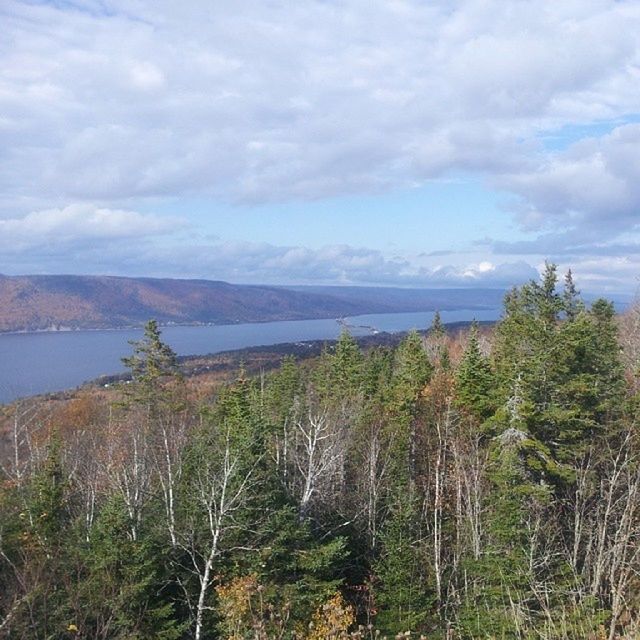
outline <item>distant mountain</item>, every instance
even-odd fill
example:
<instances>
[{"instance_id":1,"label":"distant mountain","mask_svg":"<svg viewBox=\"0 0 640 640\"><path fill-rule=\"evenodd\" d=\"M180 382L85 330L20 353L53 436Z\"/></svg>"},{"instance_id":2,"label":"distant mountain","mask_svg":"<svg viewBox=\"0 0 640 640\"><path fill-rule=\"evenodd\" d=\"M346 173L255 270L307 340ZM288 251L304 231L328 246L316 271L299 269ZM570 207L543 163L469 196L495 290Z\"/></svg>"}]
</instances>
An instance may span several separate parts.
<instances>
[{"instance_id":1,"label":"distant mountain","mask_svg":"<svg viewBox=\"0 0 640 640\"><path fill-rule=\"evenodd\" d=\"M205 323L226 324L244 322L324 318L373 313L471 308L493 308L499 305L504 292L493 290L416 290L364 287L275 287L231 284L219 281L114 277L106 276L0 276L0 332L72 329L91 329L139 326L151 317L162 323L192 324Z\"/></svg>"},{"instance_id":2,"label":"distant mountain","mask_svg":"<svg viewBox=\"0 0 640 640\"><path fill-rule=\"evenodd\" d=\"M367 313L425 311L467 309L493 309L502 307L505 291L504 289L412 289L393 287L331 286L305 286L285 287L289 290L331 297L343 301L357 301L361 304L378 310Z\"/></svg>"}]
</instances>

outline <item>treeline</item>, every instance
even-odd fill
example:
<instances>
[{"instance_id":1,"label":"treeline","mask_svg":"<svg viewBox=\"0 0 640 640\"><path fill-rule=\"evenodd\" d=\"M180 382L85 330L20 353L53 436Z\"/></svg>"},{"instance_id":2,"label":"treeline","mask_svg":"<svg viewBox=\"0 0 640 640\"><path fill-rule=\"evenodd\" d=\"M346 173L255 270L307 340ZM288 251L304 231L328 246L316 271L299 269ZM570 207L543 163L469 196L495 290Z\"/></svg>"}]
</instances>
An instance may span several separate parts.
<instances>
[{"instance_id":1,"label":"treeline","mask_svg":"<svg viewBox=\"0 0 640 640\"><path fill-rule=\"evenodd\" d=\"M620 336L612 304L600 299L587 307L576 291L569 273L560 287L552 264L541 279L509 292L500 324L490 332L473 327L461 337L449 335L437 318L426 337L411 332L398 347L362 351L347 332L319 358L299 364L288 358L272 375L249 378L241 372L236 383L219 388L213 397L196 396L152 321L126 361L133 378L102 400L76 399L51 421L36 403L14 405L3 459L0 492L0 638L199 639L252 640L399 637L457 639L635 639L640 632L640 453L637 429L640 313L628 318Z\"/></svg>"}]
</instances>

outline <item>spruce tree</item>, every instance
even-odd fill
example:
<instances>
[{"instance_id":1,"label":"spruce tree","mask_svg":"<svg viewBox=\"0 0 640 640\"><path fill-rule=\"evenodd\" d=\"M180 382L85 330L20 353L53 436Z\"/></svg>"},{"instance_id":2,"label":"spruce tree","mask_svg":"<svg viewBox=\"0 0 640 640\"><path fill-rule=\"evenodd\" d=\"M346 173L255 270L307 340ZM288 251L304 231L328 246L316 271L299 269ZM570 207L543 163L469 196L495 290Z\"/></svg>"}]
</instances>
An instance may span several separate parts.
<instances>
[{"instance_id":1,"label":"spruce tree","mask_svg":"<svg viewBox=\"0 0 640 640\"><path fill-rule=\"evenodd\" d=\"M376 624L384 633L392 634L421 630L428 617L435 600L434 593L427 588L426 581L427 558L420 540L419 513L413 497L407 493L398 493L385 524L381 537L381 549L379 557L374 563L374 598L377 611Z\"/></svg>"},{"instance_id":2,"label":"spruce tree","mask_svg":"<svg viewBox=\"0 0 640 640\"><path fill-rule=\"evenodd\" d=\"M349 396L357 393L360 389L362 378L362 369L364 360L363 355L356 341L347 330L343 330L336 344L331 360L331 378L334 386L333 393L335 394Z\"/></svg>"},{"instance_id":3,"label":"spruce tree","mask_svg":"<svg viewBox=\"0 0 640 640\"><path fill-rule=\"evenodd\" d=\"M412 483L415 478L417 446L417 415L421 395L433 373L433 367L427 356L421 337L416 331L411 331L396 349L388 403L389 422L387 427L390 433L392 451L393 481L398 485L408 482Z\"/></svg>"},{"instance_id":4,"label":"spruce tree","mask_svg":"<svg viewBox=\"0 0 640 640\"><path fill-rule=\"evenodd\" d=\"M564 281L563 302L564 311L568 320L574 320L579 313L584 309L584 304L580 298L580 293L577 289L573 280L573 275L570 268L566 273Z\"/></svg>"},{"instance_id":5,"label":"spruce tree","mask_svg":"<svg viewBox=\"0 0 640 640\"><path fill-rule=\"evenodd\" d=\"M153 527L146 528L138 540L132 540L129 534L129 518L123 503L117 495L112 495L102 507L90 541L75 551L86 567L87 573L76 587L75 599L79 600L81 607L79 613L85 615L75 619L80 632L86 637L130 638L134 639L157 638L163 640L174 640L181 637L187 625L176 618L175 605L170 597L163 564L166 558L153 536Z\"/></svg>"},{"instance_id":6,"label":"spruce tree","mask_svg":"<svg viewBox=\"0 0 640 640\"><path fill-rule=\"evenodd\" d=\"M129 393L134 396L134 400L150 402L157 400L157 395L162 383L168 379L175 378L180 376L176 355L169 345L162 341L160 329L156 320L149 320L144 327L144 335L142 339L137 341L129 341L133 348L132 355L122 358L122 362L130 372L132 387Z\"/></svg>"},{"instance_id":7,"label":"spruce tree","mask_svg":"<svg viewBox=\"0 0 640 640\"><path fill-rule=\"evenodd\" d=\"M459 405L480 421L486 420L494 412L494 376L488 359L480 350L477 322L474 321L471 327L466 347L456 375L456 398Z\"/></svg>"}]
</instances>

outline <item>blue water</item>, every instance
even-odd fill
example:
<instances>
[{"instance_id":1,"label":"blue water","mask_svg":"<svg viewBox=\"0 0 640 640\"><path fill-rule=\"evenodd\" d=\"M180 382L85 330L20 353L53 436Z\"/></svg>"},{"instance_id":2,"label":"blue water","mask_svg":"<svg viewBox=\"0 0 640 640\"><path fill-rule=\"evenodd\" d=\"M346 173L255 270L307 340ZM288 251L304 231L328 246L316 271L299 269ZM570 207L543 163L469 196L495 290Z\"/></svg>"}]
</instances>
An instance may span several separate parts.
<instances>
[{"instance_id":1,"label":"blue water","mask_svg":"<svg viewBox=\"0 0 640 640\"><path fill-rule=\"evenodd\" d=\"M72 388L101 375L123 372L120 358L132 352L128 341L140 339L143 330L113 330L109 331L82 331L50 333L0 334L0 403L5 403L21 397ZM254 346L322 339L335 339L341 331L340 325L332 319L211 326L178 326L162 328L163 339L180 355L199 355ZM415 328L422 329L430 326L433 316L432 312L365 315L346 319L352 335L367 335L371 330L363 327L372 327L379 331L396 332ZM443 323L465 320L495 320L499 314L498 310L476 310L441 311Z\"/></svg>"}]
</instances>

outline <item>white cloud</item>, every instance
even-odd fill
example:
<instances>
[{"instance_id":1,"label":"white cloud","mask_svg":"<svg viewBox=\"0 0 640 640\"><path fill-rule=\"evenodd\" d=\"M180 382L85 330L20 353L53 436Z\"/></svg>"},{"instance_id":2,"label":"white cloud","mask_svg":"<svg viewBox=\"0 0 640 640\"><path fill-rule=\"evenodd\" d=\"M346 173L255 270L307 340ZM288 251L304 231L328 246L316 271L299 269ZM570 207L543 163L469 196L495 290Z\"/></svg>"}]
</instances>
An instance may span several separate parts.
<instances>
[{"instance_id":1,"label":"white cloud","mask_svg":"<svg viewBox=\"0 0 640 640\"><path fill-rule=\"evenodd\" d=\"M418 259L390 258L379 251L345 244L324 246L316 249L300 246L279 246L266 243L209 241L166 242L162 239L134 233L135 225L116 237L109 238L104 235L84 241L32 245L29 251L17 251L8 267L0 264L0 273L48 272L85 273L119 275L140 275L197 278L259 284L336 284L391 285L423 288L436 287L506 287L537 277L536 269L523 262L493 264L485 262L471 264L423 266Z\"/></svg>"},{"instance_id":2,"label":"white cloud","mask_svg":"<svg viewBox=\"0 0 640 640\"><path fill-rule=\"evenodd\" d=\"M538 271L529 264L523 261L512 262L495 265L486 261L477 264L440 266L433 269L422 269L420 275L428 282L435 286L496 287L508 287L538 278Z\"/></svg>"},{"instance_id":3,"label":"white cloud","mask_svg":"<svg viewBox=\"0 0 640 640\"><path fill-rule=\"evenodd\" d=\"M498 0L345 0L339 3L316 0L230 3L192 0L187 7L168 0L84 0L72 3L4 1L0 10L4 38L0 39L0 248L25 270L137 270L244 280L453 284L500 283L530 277L533 270L521 256L575 258L592 282L619 283L636 269L640 196L640 124L623 124L607 134L579 141L560 152L547 150L541 142L567 126L630 121L640 112L640 3L634 1L526 0L505 3ZM166 238L181 222L134 211L142 200L185 197L253 203L324 198L336 195L379 192L470 171L518 198L513 211L533 240L487 244L483 255L448 257L440 267L343 244L319 249L253 244L210 244L187 248Z\"/></svg>"},{"instance_id":4,"label":"white cloud","mask_svg":"<svg viewBox=\"0 0 640 640\"><path fill-rule=\"evenodd\" d=\"M640 124L628 124L614 129L611 133L578 141L563 151L555 153L543 159L541 164L531 169L503 176L498 183L519 197L513 206L522 226L539 233L536 238L529 240L493 242L492 246L495 253L514 255L544 255L554 258L581 260L587 255L603 257L602 268L617 269L617 262L605 260L606 256L624 256L640 253Z\"/></svg>"},{"instance_id":5,"label":"white cloud","mask_svg":"<svg viewBox=\"0 0 640 640\"><path fill-rule=\"evenodd\" d=\"M61 251L66 251L70 245L101 241L110 242L131 238L143 238L171 232L185 225L180 219L163 217L131 211L102 208L84 204L78 204L59 209L52 209L32 212L22 217L0 220L0 245L5 253L28 250L37 247L49 245Z\"/></svg>"},{"instance_id":6,"label":"white cloud","mask_svg":"<svg viewBox=\"0 0 640 640\"><path fill-rule=\"evenodd\" d=\"M139 63L134 63L129 70L130 75L133 86L142 90L156 90L162 88L165 83L165 77L158 67L148 62L144 61Z\"/></svg>"},{"instance_id":7,"label":"white cloud","mask_svg":"<svg viewBox=\"0 0 640 640\"><path fill-rule=\"evenodd\" d=\"M427 3L417 0L323 2L319 0L229 3L194 1L186 8L168 0L147 3L113 0L56 5L7 0L3 6L3 42L0 46L0 107L3 114L0 188L15 207L24 198L108 199L200 193L250 201L315 198L413 184L455 169L496 173L525 165L539 131L566 124L616 117L639 110L640 4L633 2L526 1L509 3L475 0Z\"/></svg>"},{"instance_id":8,"label":"white cloud","mask_svg":"<svg viewBox=\"0 0 640 640\"><path fill-rule=\"evenodd\" d=\"M587 138L573 144L566 151L550 156L539 166L532 170L513 174L503 179L503 185L520 196L521 202L520 214L525 225L536 228L576 228L580 237L585 235L600 239L617 235L640 224L640 124L630 124L616 128L609 134L596 138Z\"/></svg>"}]
</instances>

